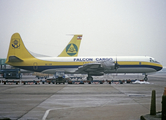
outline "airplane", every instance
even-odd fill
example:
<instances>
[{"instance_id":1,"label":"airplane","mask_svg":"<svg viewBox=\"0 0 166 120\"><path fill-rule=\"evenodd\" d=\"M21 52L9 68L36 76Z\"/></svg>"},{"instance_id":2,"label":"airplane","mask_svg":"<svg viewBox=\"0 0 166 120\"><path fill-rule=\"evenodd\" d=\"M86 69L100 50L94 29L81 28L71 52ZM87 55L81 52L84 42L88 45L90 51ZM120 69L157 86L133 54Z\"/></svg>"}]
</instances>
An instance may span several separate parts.
<instances>
[{"instance_id":1,"label":"airplane","mask_svg":"<svg viewBox=\"0 0 166 120\"><path fill-rule=\"evenodd\" d=\"M85 57L77 57L78 53L79 43L77 44L70 42L69 43L62 53L57 57L36 57L31 54L26 48L19 34L20 33L14 33L11 38L7 57L6 62L6 64L19 68L36 72L41 72L49 74L59 75L68 74L86 74L88 75L87 80L93 81L93 76L101 76L108 73L142 73L146 74L144 80L148 80L147 75L148 73L160 71L162 69L162 65L158 62L152 57L148 56L107 56ZM79 40L83 39L82 38L82 35L76 35L72 38Z\"/></svg>"},{"instance_id":2,"label":"airplane","mask_svg":"<svg viewBox=\"0 0 166 120\"><path fill-rule=\"evenodd\" d=\"M74 35L70 42L69 42L62 52L58 57L77 57L78 55L79 50L82 37L82 35Z\"/></svg>"}]
</instances>

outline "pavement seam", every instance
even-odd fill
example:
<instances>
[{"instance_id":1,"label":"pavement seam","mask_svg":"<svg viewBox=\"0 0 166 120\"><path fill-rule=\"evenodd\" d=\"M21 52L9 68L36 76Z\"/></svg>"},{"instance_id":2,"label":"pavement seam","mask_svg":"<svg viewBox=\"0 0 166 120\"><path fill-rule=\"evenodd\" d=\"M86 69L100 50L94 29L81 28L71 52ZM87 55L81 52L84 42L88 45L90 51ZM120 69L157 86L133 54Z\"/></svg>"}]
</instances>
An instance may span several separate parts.
<instances>
[{"instance_id":1,"label":"pavement seam","mask_svg":"<svg viewBox=\"0 0 166 120\"><path fill-rule=\"evenodd\" d=\"M131 99L136 103L140 105L148 110L149 110L149 109L141 104L135 100L134 100L135 99L129 96L124 92L121 91L117 88L115 88L116 86L114 88L120 92L123 93L123 94Z\"/></svg>"},{"instance_id":2,"label":"pavement seam","mask_svg":"<svg viewBox=\"0 0 166 120\"><path fill-rule=\"evenodd\" d=\"M24 116L34 109L35 108L41 104L48 99L54 95L59 91L63 89L63 88L67 86L64 86L64 87L60 89L56 92L52 94L42 101L38 104L36 105L25 113L26 114L21 115L18 119L19 120Z\"/></svg>"}]
</instances>

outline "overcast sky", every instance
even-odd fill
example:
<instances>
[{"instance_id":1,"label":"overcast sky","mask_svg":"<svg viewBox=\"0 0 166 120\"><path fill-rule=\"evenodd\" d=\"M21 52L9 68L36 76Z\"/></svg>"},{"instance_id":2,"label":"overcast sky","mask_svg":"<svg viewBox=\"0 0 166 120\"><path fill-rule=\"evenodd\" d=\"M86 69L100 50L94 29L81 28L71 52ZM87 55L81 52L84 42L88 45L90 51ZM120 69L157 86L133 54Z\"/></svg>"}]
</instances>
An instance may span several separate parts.
<instances>
[{"instance_id":1,"label":"overcast sky","mask_svg":"<svg viewBox=\"0 0 166 120\"><path fill-rule=\"evenodd\" d=\"M65 34L83 34L83 37L79 53L79 56L146 56L152 56L164 66L166 66L166 0L0 0L0 58L6 58L8 50L10 39L13 33L19 32L27 49L33 52L46 55L53 56L58 56L70 40L73 37Z\"/></svg>"}]
</instances>

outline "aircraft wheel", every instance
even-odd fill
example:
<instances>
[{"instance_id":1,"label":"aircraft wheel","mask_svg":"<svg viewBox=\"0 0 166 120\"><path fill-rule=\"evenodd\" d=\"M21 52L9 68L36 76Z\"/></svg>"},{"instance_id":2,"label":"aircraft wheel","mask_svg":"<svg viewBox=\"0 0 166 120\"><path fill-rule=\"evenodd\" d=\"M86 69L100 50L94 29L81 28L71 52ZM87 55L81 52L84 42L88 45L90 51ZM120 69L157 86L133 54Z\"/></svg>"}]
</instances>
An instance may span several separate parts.
<instances>
[{"instance_id":1,"label":"aircraft wheel","mask_svg":"<svg viewBox=\"0 0 166 120\"><path fill-rule=\"evenodd\" d=\"M149 79L146 77L143 79L146 81Z\"/></svg>"},{"instance_id":2,"label":"aircraft wheel","mask_svg":"<svg viewBox=\"0 0 166 120\"><path fill-rule=\"evenodd\" d=\"M145 75L144 81L147 81L148 79L147 75Z\"/></svg>"}]
</instances>

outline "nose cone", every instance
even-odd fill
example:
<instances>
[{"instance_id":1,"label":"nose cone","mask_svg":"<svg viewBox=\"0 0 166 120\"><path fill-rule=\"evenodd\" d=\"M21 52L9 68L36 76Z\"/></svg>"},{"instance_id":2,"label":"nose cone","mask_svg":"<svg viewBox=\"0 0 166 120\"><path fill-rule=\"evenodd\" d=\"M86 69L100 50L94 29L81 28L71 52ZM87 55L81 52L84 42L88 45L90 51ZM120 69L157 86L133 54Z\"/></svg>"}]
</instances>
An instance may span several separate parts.
<instances>
[{"instance_id":1,"label":"nose cone","mask_svg":"<svg viewBox=\"0 0 166 120\"><path fill-rule=\"evenodd\" d=\"M163 67L160 63L159 66L157 70L158 71L160 71Z\"/></svg>"}]
</instances>

